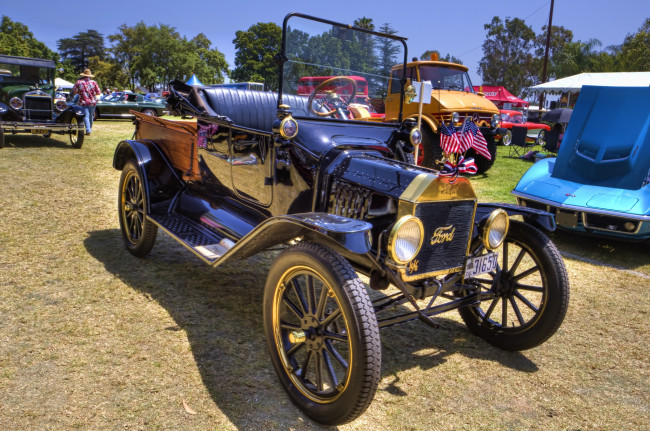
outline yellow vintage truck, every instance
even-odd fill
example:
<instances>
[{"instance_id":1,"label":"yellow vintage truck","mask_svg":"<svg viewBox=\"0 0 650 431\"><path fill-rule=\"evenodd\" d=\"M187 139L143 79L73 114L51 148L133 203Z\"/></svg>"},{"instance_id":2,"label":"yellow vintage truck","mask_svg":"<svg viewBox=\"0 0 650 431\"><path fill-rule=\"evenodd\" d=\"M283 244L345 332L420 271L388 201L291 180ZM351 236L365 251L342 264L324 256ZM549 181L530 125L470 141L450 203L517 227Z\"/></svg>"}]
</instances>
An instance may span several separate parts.
<instances>
[{"instance_id":1,"label":"yellow vintage truck","mask_svg":"<svg viewBox=\"0 0 650 431\"><path fill-rule=\"evenodd\" d=\"M468 157L474 157L479 173L487 171L493 164L496 154L496 146L495 135L499 133L500 119L498 108L480 93L475 93L468 74L468 68L464 65L437 60L435 56L429 61L415 61L407 63L405 85L419 86L421 81L430 81L432 86L430 103L422 105L421 131L423 136L417 164L433 168L441 166L439 161L443 159L443 153L440 143L439 127L443 122L458 127L468 118L478 126L486 141L491 156L490 160L478 154L472 148L467 151ZM392 68L388 92L385 101L385 121L394 122L398 118L400 106L399 100L401 92L403 65L396 65ZM418 118L419 103L404 104L403 111L403 118Z\"/></svg>"}]
</instances>

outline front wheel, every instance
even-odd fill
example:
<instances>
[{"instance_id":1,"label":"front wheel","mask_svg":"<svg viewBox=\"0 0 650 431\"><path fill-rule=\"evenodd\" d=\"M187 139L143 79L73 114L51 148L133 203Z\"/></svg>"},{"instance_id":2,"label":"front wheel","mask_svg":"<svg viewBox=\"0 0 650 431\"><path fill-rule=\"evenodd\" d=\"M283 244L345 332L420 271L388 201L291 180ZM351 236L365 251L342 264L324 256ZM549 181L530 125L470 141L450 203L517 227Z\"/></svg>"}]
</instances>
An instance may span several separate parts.
<instances>
[{"instance_id":1,"label":"front wheel","mask_svg":"<svg viewBox=\"0 0 650 431\"><path fill-rule=\"evenodd\" d=\"M488 153L489 152L491 157L492 158L488 159L483 156L479 154L472 148L468 149L465 156L474 158L475 163L477 167L477 174L482 174L489 170L495 162L497 154L497 145L493 135L489 134L484 136L487 144Z\"/></svg>"},{"instance_id":2,"label":"front wheel","mask_svg":"<svg viewBox=\"0 0 650 431\"><path fill-rule=\"evenodd\" d=\"M142 110L143 114L148 115L155 117L157 116L156 110L149 108Z\"/></svg>"},{"instance_id":3,"label":"front wheel","mask_svg":"<svg viewBox=\"0 0 650 431\"><path fill-rule=\"evenodd\" d=\"M555 333L563 321L568 307L569 295L569 284L567 272L558 250L546 235L532 226L516 221L511 221L510 228L502 246L498 249L500 264L494 272L466 280L467 283L475 285L480 293L494 294L493 298L476 305L459 309L459 313L470 330L493 345L509 351L525 350L540 345ZM475 254L483 253L477 245Z\"/></svg>"},{"instance_id":4,"label":"front wheel","mask_svg":"<svg viewBox=\"0 0 650 431\"><path fill-rule=\"evenodd\" d=\"M441 169L443 164L444 153L440 144L440 135L432 131L427 127L422 127L422 142L420 146L417 163L419 165L435 169Z\"/></svg>"},{"instance_id":5,"label":"front wheel","mask_svg":"<svg viewBox=\"0 0 650 431\"><path fill-rule=\"evenodd\" d=\"M83 127L79 128L79 123L76 117L72 116L69 123L70 127L69 137L71 145L75 148L81 148L83 144L85 135L85 131Z\"/></svg>"},{"instance_id":6,"label":"front wheel","mask_svg":"<svg viewBox=\"0 0 650 431\"><path fill-rule=\"evenodd\" d=\"M543 146L545 145L545 129L544 131L543 129L539 131L536 141L536 144Z\"/></svg>"},{"instance_id":7,"label":"front wheel","mask_svg":"<svg viewBox=\"0 0 650 431\"><path fill-rule=\"evenodd\" d=\"M263 307L266 341L273 365L282 384L292 400L306 415L323 424L336 425L352 421L364 412L373 400L379 381L381 365L381 350L378 326L368 294L349 262L333 251L317 244L302 242L284 251L272 265L266 282Z\"/></svg>"},{"instance_id":8,"label":"front wheel","mask_svg":"<svg viewBox=\"0 0 650 431\"><path fill-rule=\"evenodd\" d=\"M510 129L509 128L503 136L502 135L501 141L502 145L507 146L508 146L511 144L512 140L512 133Z\"/></svg>"},{"instance_id":9,"label":"front wheel","mask_svg":"<svg viewBox=\"0 0 650 431\"><path fill-rule=\"evenodd\" d=\"M147 198L144 187L142 176L137 168L137 162L133 159L129 159L123 167L119 185L118 208L120 226L124 243L128 251L135 256L142 257L147 255L151 250L155 242L157 233L157 226L146 217L147 213Z\"/></svg>"}]
</instances>

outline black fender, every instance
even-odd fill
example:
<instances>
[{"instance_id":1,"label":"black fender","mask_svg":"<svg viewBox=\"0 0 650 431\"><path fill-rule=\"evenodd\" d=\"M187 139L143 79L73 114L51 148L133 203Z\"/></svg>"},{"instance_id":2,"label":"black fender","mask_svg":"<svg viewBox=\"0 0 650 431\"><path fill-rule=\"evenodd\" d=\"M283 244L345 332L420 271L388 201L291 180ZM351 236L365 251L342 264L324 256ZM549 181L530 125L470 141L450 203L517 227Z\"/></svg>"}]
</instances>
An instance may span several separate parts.
<instances>
[{"instance_id":1,"label":"black fender","mask_svg":"<svg viewBox=\"0 0 650 431\"><path fill-rule=\"evenodd\" d=\"M351 219L329 213L311 212L307 213L293 214L268 218L255 227L252 231L239 240L222 258L215 262L215 266L230 258L237 259L243 259L276 245L284 243L299 237L306 241L314 242L327 246L342 255L353 260L359 260L360 255L368 255L371 249L371 234L372 224L359 220Z\"/></svg>"},{"instance_id":2,"label":"black fender","mask_svg":"<svg viewBox=\"0 0 650 431\"><path fill-rule=\"evenodd\" d=\"M68 105L64 110L57 115L56 119L56 123L69 124L72 117L76 117L79 123L83 123L83 120L85 116L85 113L83 109L77 105Z\"/></svg>"},{"instance_id":3,"label":"black fender","mask_svg":"<svg viewBox=\"0 0 650 431\"><path fill-rule=\"evenodd\" d=\"M151 204L163 200L176 193L182 187L184 183L176 174L170 163L165 156L155 144L153 141L122 140L117 146L114 154L113 167L118 170L122 170L125 164L128 160L133 158L136 160L139 173L143 181L146 196L147 208L147 212L151 214Z\"/></svg>"},{"instance_id":4,"label":"black fender","mask_svg":"<svg viewBox=\"0 0 650 431\"><path fill-rule=\"evenodd\" d=\"M477 224L487 217L493 211L500 208L507 212L508 216L511 217L517 215L523 216L526 220L529 223L544 230L551 232L556 229L556 225L554 215L545 211L512 204L502 203L477 203L475 222Z\"/></svg>"}]
</instances>

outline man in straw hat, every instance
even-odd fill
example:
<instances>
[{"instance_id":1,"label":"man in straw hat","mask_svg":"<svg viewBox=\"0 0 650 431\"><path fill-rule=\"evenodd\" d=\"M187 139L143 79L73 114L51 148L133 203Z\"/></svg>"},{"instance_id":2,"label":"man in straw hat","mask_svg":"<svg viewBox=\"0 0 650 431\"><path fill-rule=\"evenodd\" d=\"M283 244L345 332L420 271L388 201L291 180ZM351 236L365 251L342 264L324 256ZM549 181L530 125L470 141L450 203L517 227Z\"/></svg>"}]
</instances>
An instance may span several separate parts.
<instances>
[{"instance_id":1,"label":"man in straw hat","mask_svg":"<svg viewBox=\"0 0 650 431\"><path fill-rule=\"evenodd\" d=\"M92 78L95 76L91 74L90 69L86 68L80 75L80 77L75 84L73 88L73 94L79 94L79 98L78 105L85 109L85 113L84 122L86 135L90 135L93 121L94 113L97 101L96 96L100 96L101 92L99 86Z\"/></svg>"}]
</instances>

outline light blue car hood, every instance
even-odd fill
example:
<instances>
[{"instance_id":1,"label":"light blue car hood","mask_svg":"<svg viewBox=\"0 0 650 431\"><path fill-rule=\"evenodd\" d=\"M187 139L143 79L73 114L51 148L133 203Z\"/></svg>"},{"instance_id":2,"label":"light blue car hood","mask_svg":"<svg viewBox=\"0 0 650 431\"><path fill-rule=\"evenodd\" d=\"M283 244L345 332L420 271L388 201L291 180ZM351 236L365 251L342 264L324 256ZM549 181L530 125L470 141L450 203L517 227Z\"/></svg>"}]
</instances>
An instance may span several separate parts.
<instances>
[{"instance_id":1,"label":"light blue car hood","mask_svg":"<svg viewBox=\"0 0 650 431\"><path fill-rule=\"evenodd\" d=\"M650 215L650 184L644 185L650 170L650 87L600 87L584 86L556 158L543 159L532 166L523 176L513 191L514 195L527 196L557 203L561 207L578 209L586 208L644 216Z\"/></svg>"},{"instance_id":2,"label":"light blue car hood","mask_svg":"<svg viewBox=\"0 0 650 431\"><path fill-rule=\"evenodd\" d=\"M551 177L582 184L631 190L640 189L650 170L650 87L605 87L583 86L562 142Z\"/></svg>"}]
</instances>

